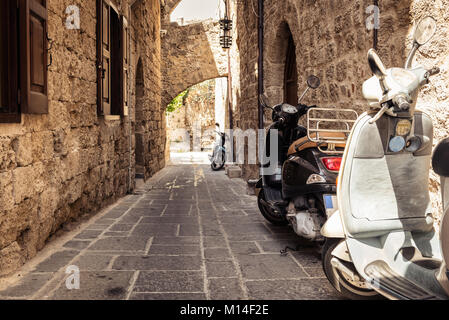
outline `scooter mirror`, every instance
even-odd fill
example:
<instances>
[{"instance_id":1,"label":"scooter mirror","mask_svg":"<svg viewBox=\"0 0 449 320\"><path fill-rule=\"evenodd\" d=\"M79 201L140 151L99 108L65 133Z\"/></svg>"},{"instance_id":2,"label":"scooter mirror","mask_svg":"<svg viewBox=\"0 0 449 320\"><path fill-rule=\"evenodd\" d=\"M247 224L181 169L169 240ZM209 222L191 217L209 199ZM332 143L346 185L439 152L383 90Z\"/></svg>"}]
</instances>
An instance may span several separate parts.
<instances>
[{"instance_id":1,"label":"scooter mirror","mask_svg":"<svg viewBox=\"0 0 449 320\"><path fill-rule=\"evenodd\" d=\"M414 38L415 42L419 44L421 46L427 43L434 35L436 31L437 27L437 26L436 22L434 18L430 16L428 16L420 21L417 26L414 34Z\"/></svg>"},{"instance_id":2,"label":"scooter mirror","mask_svg":"<svg viewBox=\"0 0 449 320\"><path fill-rule=\"evenodd\" d=\"M320 79L317 77L313 75L312 75L307 78L307 84L309 88L313 89L317 89L320 85Z\"/></svg>"},{"instance_id":3,"label":"scooter mirror","mask_svg":"<svg viewBox=\"0 0 449 320\"><path fill-rule=\"evenodd\" d=\"M378 78L383 79L386 75L386 69L383 63L377 53L374 49L370 49L368 53L368 59L369 65L374 75L376 75Z\"/></svg>"}]
</instances>

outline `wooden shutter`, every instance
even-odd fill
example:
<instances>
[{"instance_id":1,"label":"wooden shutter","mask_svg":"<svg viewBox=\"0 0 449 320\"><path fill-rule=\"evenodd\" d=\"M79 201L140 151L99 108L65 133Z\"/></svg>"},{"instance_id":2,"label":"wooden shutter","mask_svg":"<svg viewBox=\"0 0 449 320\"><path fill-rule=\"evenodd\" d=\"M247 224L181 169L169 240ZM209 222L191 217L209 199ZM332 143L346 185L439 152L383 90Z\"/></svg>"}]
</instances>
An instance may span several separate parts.
<instances>
[{"instance_id":1,"label":"wooden shutter","mask_svg":"<svg viewBox=\"0 0 449 320\"><path fill-rule=\"evenodd\" d=\"M110 14L111 9L109 3L103 0L97 0L97 106L98 114L102 115L105 114L110 114L111 106L111 59Z\"/></svg>"},{"instance_id":2,"label":"wooden shutter","mask_svg":"<svg viewBox=\"0 0 449 320\"><path fill-rule=\"evenodd\" d=\"M21 110L26 113L41 114L48 113L47 67L47 7L46 0L18 0L20 15L19 27L20 69Z\"/></svg>"},{"instance_id":3,"label":"wooden shutter","mask_svg":"<svg viewBox=\"0 0 449 320\"><path fill-rule=\"evenodd\" d=\"M130 61L130 39L129 26L126 17L122 16L121 18L122 48L121 52L122 58L122 65L123 69L121 85L122 93L122 101L121 116L128 116L129 112L129 75L130 69L129 71Z\"/></svg>"},{"instance_id":4,"label":"wooden shutter","mask_svg":"<svg viewBox=\"0 0 449 320\"><path fill-rule=\"evenodd\" d=\"M0 122L7 123L16 123L21 121L18 100L18 32L17 34L18 19L17 0L1 0L0 3L0 53L0 84L1 88L0 99Z\"/></svg>"}]
</instances>

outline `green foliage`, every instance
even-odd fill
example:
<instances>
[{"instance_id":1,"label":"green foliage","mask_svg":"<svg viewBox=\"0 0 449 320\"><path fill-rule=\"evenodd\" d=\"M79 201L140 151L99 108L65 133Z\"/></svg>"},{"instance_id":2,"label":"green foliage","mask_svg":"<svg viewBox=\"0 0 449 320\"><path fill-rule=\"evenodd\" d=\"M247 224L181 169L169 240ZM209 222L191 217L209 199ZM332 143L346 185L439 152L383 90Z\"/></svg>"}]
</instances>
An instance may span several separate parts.
<instances>
[{"instance_id":1,"label":"green foliage","mask_svg":"<svg viewBox=\"0 0 449 320\"><path fill-rule=\"evenodd\" d=\"M171 113L177 110L182 107L183 107L185 100L188 97L189 89L186 90L180 94L169 103L166 109L167 113Z\"/></svg>"}]
</instances>

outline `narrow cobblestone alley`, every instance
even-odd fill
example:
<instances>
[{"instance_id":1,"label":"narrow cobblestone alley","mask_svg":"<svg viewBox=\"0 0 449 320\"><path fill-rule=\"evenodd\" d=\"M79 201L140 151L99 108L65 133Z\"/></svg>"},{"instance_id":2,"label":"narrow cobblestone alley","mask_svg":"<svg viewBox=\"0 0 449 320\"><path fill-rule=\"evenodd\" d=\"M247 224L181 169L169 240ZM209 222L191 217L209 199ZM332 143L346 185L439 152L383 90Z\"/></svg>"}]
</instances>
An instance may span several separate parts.
<instances>
[{"instance_id":1,"label":"narrow cobblestone alley","mask_svg":"<svg viewBox=\"0 0 449 320\"><path fill-rule=\"evenodd\" d=\"M255 197L246 195L246 185L242 179L230 180L223 172L212 172L207 165L200 164L178 165L169 166L156 175L134 195L128 196L85 225L82 229L53 249L51 256L46 249L22 269L31 271L24 272L21 280L0 293L0 298L49 299L188 299L214 299L227 300L250 299L333 299L339 297L322 272L320 259L316 248L308 247L281 257L280 250L287 246L296 247L301 240L287 227L273 227L265 222L258 211ZM70 290L66 289L67 267L72 265L80 268L80 290ZM42 258L47 252L48 257Z\"/></svg>"}]
</instances>

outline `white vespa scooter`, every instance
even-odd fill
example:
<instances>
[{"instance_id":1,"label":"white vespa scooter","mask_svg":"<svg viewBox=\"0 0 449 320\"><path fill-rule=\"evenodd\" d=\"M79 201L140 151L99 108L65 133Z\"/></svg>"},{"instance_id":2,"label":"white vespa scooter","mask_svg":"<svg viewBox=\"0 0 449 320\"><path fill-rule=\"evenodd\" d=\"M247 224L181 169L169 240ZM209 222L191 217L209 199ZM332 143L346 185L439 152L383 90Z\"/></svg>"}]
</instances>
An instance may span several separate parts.
<instances>
[{"instance_id":1,"label":"white vespa scooter","mask_svg":"<svg viewBox=\"0 0 449 320\"><path fill-rule=\"evenodd\" d=\"M414 36L414 45L404 68L393 68L386 70L376 52L372 48L368 55L369 64L375 76L364 83L363 94L374 110L360 116L352 130L342 162L337 191L339 211L333 215L323 227L322 233L327 239L323 252L323 265L326 275L335 288L347 298L356 299L376 298L380 294L391 299L447 299L449 295L448 272L446 266L449 262L449 213L444 216L440 235L435 231L429 192L429 173L432 153L433 127L430 117L415 109L420 88L429 82L429 77L439 72L438 68L427 70L420 67L411 69L412 60L418 48L432 38L436 30L436 21L428 16L418 24ZM449 142L441 143L436 150L434 156L434 170L442 176L449 176ZM449 211L449 179L442 177L445 211Z\"/></svg>"}]
</instances>

